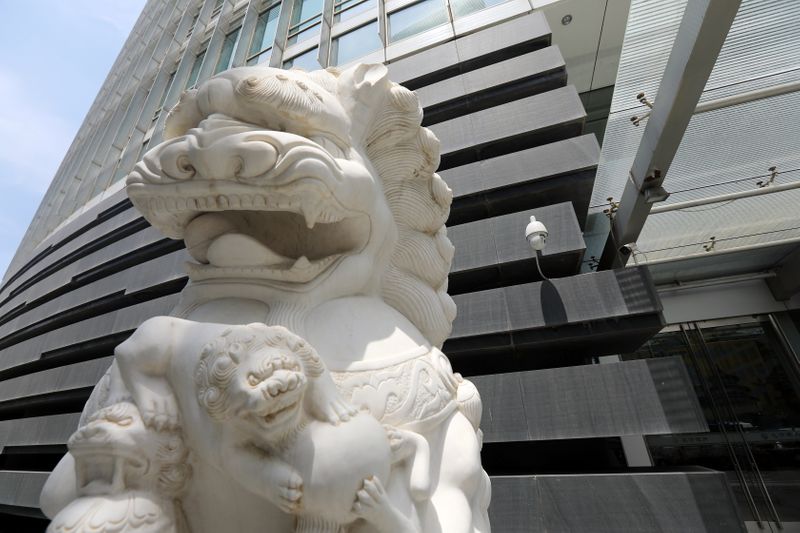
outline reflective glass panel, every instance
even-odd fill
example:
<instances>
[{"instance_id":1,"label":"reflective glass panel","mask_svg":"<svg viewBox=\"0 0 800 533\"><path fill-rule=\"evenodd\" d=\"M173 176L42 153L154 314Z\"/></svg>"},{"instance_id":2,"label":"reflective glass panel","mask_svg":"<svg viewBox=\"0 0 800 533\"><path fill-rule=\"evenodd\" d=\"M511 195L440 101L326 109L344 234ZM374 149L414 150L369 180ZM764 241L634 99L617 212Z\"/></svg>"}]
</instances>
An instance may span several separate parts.
<instances>
[{"instance_id":1,"label":"reflective glass panel","mask_svg":"<svg viewBox=\"0 0 800 533\"><path fill-rule=\"evenodd\" d=\"M308 28L294 33L290 32L291 36L287 40L287 44L291 45L300 42L316 37L320 34L320 16L308 24L302 25L302 27Z\"/></svg>"},{"instance_id":2,"label":"reflective glass panel","mask_svg":"<svg viewBox=\"0 0 800 533\"><path fill-rule=\"evenodd\" d=\"M296 0L292 14L291 25L293 27L299 23L304 21L314 16L321 14L323 2L322 0Z\"/></svg>"},{"instance_id":3,"label":"reflective glass panel","mask_svg":"<svg viewBox=\"0 0 800 533\"><path fill-rule=\"evenodd\" d=\"M226 35L214 73L216 74L230 68L233 57L233 53L240 34L241 27Z\"/></svg>"},{"instance_id":4,"label":"reflective glass panel","mask_svg":"<svg viewBox=\"0 0 800 533\"><path fill-rule=\"evenodd\" d=\"M448 22L448 17L443 0L424 0L422 1L389 14L388 18L389 34L389 41L391 42L403 39L417 34Z\"/></svg>"},{"instance_id":5,"label":"reflective glass panel","mask_svg":"<svg viewBox=\"0 0 800 533\"><path fill-rule=\"evenodd\" d=\"M302 54L284 62L284 68L288 69L293 68L299 68L308 71L317 70L321 68L317 60L318 50L316 47Z\"/></svg>"},{"instance_id":6,"label":"reflective glass panel","mask_svg":"<svg viewBox=\"0 0 800 533\"><path fill-rule=\"evenodd\" d=\"M331 57L331 65L342 65L361 57L382 47L382 43L378 34L378 25L377 20L342 35L332 40Z\"/></svg>"},{"instance_id":7,"label":"reflective glass panel","mask_svg":"<svg viewBox=\"0 0 800 533\"><path fill-rule=\"evenodd\" d=\"M504 3L510 0L451 0L451 6L454 18L458 18L486 8Z\"/></svg>"},{"instance_id":8,"label":"reflective glass panel","mask_svg":"<svg viewBox=\"0 0 800 533\"><path fill-rule=\"evenodd\" d=\"M654 466L666 468L683 468L687 465L697 465L726 472L745 520L754 520L755 516L746 496L746 490L757 495L766 487L781 518L787 521L800 521L800 508L796 505L800 475L800 369L793 354L788 351L779 334L768 321L762 321L728 325L693 324L686 332L672 331L658 334L626 359L679 356L683 359L710 432L670 434L647 436L646 441ZM672 410L680 408L691 416L691 406L676 403L664 406ZM762 516L766 516L769 511L756 496L755 504ZM756 480L753 464L757 465L765 482L763 488ZM745 479L747 488L740 482ZM682 416L682 411L672 411Z\"/></svg>"},{"instance_id":9,"label":"reflective glass panel","mask_svg":"<svg viewBox=\"0 0 800 533\"><path fill-rule=\"evenodd\" d=\"M376 8L377 4L377 0L346 0L336 4L334 11L335 12L334 21L337 22L347 20L357 15Z\"/></svg>"},{"instance_id":10,"label":"reflective glass panel","mask_svg":"<svg viewBox=\"0 0 800 533\"><path fill-rule=\"evenodd\" d=\"M193 64L191 69L189 77L187 81L186 88L191 88L196 84L200 69L202 65L206 50L204 50L196 56Z\"/></svg>"},{"instance_id":11,"label":"reflective glass panel","mask_svg":"<svg viewBox=\"0 0 800 533\"><path fill-rule=\"evenodd\" d=\"M271 49L269 49L256 56L252 57L246 61L246 66L252 66L258 64L264 63L264 64L268 63L271 56Z\"/></svg>"},{"instance_id":12,"label":"reflective glass panel","mask_svg":"<svg viewBox=\"0 0 800 533\"><path fill-rule=\"evenodd\" d=\"M257 23L249 53L250 56L266 50L271 49L276 35L279 12L280 12L280 4L278 4L260 14ZM252 63L248 59L248 65L260 62L256 61Z\"/></svg>"},{"instance_id":13,"label":"reflective glass panel","mask_svg":"<svg viewBox=\"0 0 800 533\"><path fill-rule=\"evenodd\" d=\"M296 0L293 8L289 31L289 37L286 43L293 44L311 38L319 34L323 0Z\"/></svg>"}]
</instances>

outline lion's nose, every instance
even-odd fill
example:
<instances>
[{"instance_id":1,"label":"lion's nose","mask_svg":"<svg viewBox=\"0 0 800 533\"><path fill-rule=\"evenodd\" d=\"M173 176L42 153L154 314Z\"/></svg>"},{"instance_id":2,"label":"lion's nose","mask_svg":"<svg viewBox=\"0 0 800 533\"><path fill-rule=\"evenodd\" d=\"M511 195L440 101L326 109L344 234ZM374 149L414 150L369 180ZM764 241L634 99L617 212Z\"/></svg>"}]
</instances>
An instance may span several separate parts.
<instances>
[{"instance_id":1,"label":"lion's nose","mask_svg":"<svg viewBox=\"0 0 800 533\"><path fill-rule=\"evenodd\" d=\"M243 141L234 137L225 137L208 146L200 146L193 143L179 143L165 149L161 157L162 169L170 177L183 180L198 178L212 180L247 180L262 176L274 167L278 159L278 150L270 143L259 140Z\"/></svg>"}]
</instances>

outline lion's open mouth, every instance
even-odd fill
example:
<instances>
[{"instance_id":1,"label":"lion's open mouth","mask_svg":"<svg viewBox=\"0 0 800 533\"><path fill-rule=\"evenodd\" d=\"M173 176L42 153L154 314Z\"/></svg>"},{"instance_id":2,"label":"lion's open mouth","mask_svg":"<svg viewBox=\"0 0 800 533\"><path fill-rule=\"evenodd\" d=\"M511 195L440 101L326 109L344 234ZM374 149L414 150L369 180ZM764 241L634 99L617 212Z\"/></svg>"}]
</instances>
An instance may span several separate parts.
<instances>
[{"instance_id":1,"label":"lion's open mouth","mask_svg":"<svg viewBox=\"0 0 800 533\"><path fill-rule=\"evenodd\" d=\"M291 404L277 410L273 412L267 414L262 417L264 421L268 424L272 424L281 419L285 416L291 414L295 410L297 406L297 401Z\"/></svg>"},{"instance_id":2,"label":"lion's open mouth","mask_svg":"<svg viewBox=\"0 0 800 533\"><path fill-rule=\"evenodd\" d=\"M196 280L225 277L244 277L296 283L306 283L314 279L340 258L360 251L369 239L370 225L368 216L345 209L327 192L316 186L315 190L302 189L292 194L278 189L250 196L246 199L229 195L210 196L189 200L186 206L176 204L175 209L188 219L182 232L189 254L198 262L188 265L189 275ZM191 219L185 215L191 210Z\"/></svg>"},{"instance_id":3,"label":"lion's open mouth","mask_svg":"<svg viewBox=\"0 0 800 533\"><path fill-rule=\"evenodd\" d=\"M292 373L282 372L277 372L278 376L269 378L261 385L262 393L267 401L265 408L253 414L261 424L274 429L295 416L301 407L305 380L292 377Z\"/></svg>"}]
</instances>

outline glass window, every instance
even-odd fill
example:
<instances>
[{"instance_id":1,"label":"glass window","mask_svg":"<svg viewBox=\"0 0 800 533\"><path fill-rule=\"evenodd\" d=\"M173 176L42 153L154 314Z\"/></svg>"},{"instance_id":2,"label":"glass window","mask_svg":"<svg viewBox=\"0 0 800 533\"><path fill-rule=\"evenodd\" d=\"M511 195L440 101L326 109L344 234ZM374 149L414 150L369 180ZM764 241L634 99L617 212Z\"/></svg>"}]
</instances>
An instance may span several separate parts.
<instances>
[{"instance_id":1,"label":"glass window","mask_svg":"<svg viewBox=\"0 0 800 533\"><path fill-rule=\"evenodd\" d=\"M226 35L214 73L216 74L225 70L231 67L234 51L241 31L241 26Z\"/></svg>"},{"instance_id":2,"label":"glass window","mask_svg":"<svg viewBox=\"0 0 800 533\"><path fill-rule=\"evenodd\" d=\"M373 51L380 49L382 45L378 32L378 21L374 21L333 39L331 50L331 65L342 65L348 63Z\"/></svg>"},{"instance_id":3,"label":"glass window","mask_svg":"<svg viewBox=\"0 0 800 533\"><path fill-rule=\"evenodd\" d=\"M254 65L262 62L269 58L268 52L271 50L276 36L278 18L281 6L278 4L260 14L256 26L253 38L251 43L247 65Z\"/></svg>"},{"instance_id":4,"label":"glass window","mask_svg":"<svg viewBox=\"0 0 800 533\"><path fill-rule=\"evenodd\" d=\"M187 33L184 39L187 41L192 34L197 21L199 17L199 8L198 6L198 11L195 13L187 31Z\"/></svg>"},{"instance_id":5,"label":"glass window","mask_svg":"<svg viewBox=\"0 0 800 533\"><path fill-rule=\"evenodd\" d=\"M406 38L443 24L448 23L448 18L445 6L442 0L422 0L422 1L389 14L388 18L389 28L389 41L392 42Z\"/></svg>"},{"instance_id":6,"label":"glass window","mask_svg":"<svg viewBox=\"0 0 800 533\"><path fill-rule=\"evenodd\" d=\"M377 4L377 0L341 0L336 2L334 9L334 21L338 22L350 19L356 15L363 13L376 8Z\"/></svg>"},{"instance_id":7,"label":"glass window","mask_svg":"<svg viewBox=\"0 0 800 533\"><path fill-rule=\"evenodd\" d=\"M187 81L186 88L192 88L196 84L199 73L202 65L206 50L204 50L197 54L191 69L189 77Z\"/></svg>"},{"instance_id":8,"label":"glass window","mask_svg":"<svg viewBox=\"0 0 800 533\"><path fill-rule=\"evenodd\" d=\"M287 43L292 44L303 41L318 35L320 31L321 15L323 4L323 0L295 0L288 35Z\"/></svg>"},{"instance_id":9,"label":"glass window","mask_svg":"<svg viewBox=\"0 0 800 533\"><path fill-rule=\"evenodd\" d=\"M507 2L508 0L451 0L451 6L454 18L462 17L480 10Z\"/></svg>"},{"instance_id":10,"label":"glass window","mask_svg":"<svg viewBox=\"0 0 800 533\"><path fill-rule=\"evenodd\" d=\"M732 488L745 520L753 520L752 507L747 502L745 490L757 495L764 488L757 485L753 463L757 466L764 478L766 487L780 516L787 521L800 520L800 508L796 504L796 487L800 481L800 367L781 336L764 316L756 321L730 325L698 324L687 325L687 332L671 331L659 333L633 354L627 355L625 359L648 358L677 355L682 357L708 425L709 432L646 436L646 441L655 466L665 468L697 465L725 471L733 482ZM769 514L756 496L755 503L762 517ZM673 401L668 407L674 411L681 404ZM747 488L739 482L745 479Z\"/></svg>"},{"instance_id":11,"label":"glass window","mask_svg":"<svg viewBox=\"0 0 800 533\"><path fill-rule=\"evenodd\" d=\"M284 69L296 68L302 69L309 71L320 69L321 67L317 59L318 50L316 47L302 54L284 62Z\"/></svg>"}]
</instances>

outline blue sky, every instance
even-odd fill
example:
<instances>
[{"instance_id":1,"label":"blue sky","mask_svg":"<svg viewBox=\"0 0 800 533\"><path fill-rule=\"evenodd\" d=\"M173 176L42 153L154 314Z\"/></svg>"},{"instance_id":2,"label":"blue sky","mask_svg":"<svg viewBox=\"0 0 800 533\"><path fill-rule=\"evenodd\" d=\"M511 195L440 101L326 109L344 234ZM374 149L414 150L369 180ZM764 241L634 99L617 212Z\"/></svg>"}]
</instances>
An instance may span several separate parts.
<instances>
[{"instance_id":1,"label":"blue sky","mask_svg":"<svg viewBox=\"0 0 800 533\"><path fill-rule=\"evenodd\" d=\"M4 273L51 180L142 8L146 0L0 0L0 273Z\"/></svg>"}]
</instances>

